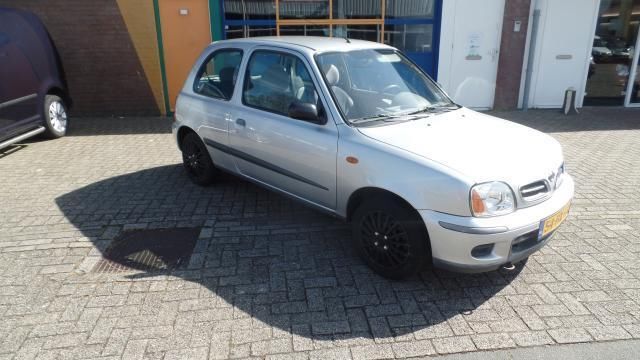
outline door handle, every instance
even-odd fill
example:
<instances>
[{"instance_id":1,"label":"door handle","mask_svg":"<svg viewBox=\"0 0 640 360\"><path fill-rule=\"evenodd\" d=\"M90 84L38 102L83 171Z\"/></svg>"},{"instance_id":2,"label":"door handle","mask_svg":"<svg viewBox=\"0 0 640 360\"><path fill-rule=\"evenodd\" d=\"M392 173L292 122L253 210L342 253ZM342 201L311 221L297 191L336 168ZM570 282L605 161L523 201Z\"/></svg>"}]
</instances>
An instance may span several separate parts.
<instances>
[{"instance_id":1,"label":"door handle","mask_svg":"<svg viewBox=\"0 0 640 360\"><path fill-rule=\"evenodd\" d=\"M244 119L240 118L239 118L237 119L236 120L236 124L240 126L245 127L246 125L246 121Z\"/></svg>"}]
</instances>

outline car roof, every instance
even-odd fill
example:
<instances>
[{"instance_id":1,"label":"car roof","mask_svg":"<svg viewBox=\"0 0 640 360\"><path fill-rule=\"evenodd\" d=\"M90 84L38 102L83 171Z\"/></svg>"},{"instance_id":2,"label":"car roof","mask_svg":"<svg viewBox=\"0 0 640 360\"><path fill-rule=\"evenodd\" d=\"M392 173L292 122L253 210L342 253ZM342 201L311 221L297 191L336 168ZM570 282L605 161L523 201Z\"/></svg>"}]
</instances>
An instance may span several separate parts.
<instances>
[{"instance_id":1,"label":"car roof","mask_svg":"<svg viewBox=\"0 0 640 360\"><path fill-rule=\"evenodd\" d=\"M375 49L386 48L393 49L390 46L375 42L360 40L335 37L303 36L267 36L263 37L241 38L240 39L224 40L216 43L224 42L228 45L235 43L247 43L259 45L272 45L283 46L291 48L304 48L315 52L338 51L346 51L364 49Z\"/></svg>"}]
</instances>

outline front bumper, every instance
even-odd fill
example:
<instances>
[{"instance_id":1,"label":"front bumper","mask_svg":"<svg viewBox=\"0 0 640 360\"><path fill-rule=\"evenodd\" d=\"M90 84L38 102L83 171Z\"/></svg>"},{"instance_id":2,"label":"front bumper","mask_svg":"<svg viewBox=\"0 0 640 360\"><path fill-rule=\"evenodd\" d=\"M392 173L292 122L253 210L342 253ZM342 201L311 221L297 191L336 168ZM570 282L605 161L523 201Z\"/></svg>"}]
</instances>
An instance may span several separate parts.
<instances>
[{"instance_id":1,"label":"front bumper","mask_svg":"<svg viewBox=\"0 0 640 360\"><path fill-rule=\"evenodd\" d=\"M552 197L541 203L527 208L519 209L511 214L490 218L465 217L446 214L430 210L423 210L419 211L429 233L434 266L452 271L472 273L496 270L505 264L514 263L522 260L546 245L552 234L540 239L538 238L539 222L560 210L572 200L574 193L574 181L569 175L565 173L562 185L553 193ZM472 254L472 250L480 245L487 245L485 248L490 250Z\"/></svg>"}]
</instances>

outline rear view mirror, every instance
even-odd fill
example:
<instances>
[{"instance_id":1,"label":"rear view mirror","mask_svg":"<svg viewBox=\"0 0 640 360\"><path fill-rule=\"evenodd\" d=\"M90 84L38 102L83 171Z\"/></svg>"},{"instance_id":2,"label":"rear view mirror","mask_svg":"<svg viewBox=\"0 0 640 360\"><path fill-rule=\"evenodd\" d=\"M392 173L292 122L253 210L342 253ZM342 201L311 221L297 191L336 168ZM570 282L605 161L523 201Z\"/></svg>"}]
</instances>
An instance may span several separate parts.
<instances>
[{"instance_id":1,"label":"rear view mirror","mask_svg":"<svg viewBox=\"0 0 640 360\"><path fill-rule=\"evenodd\" d=\"M296 119L301 120L307 121L319 124L324 124L324 119L319 116L317 107L315 104L299 102L294 102L290 105L288 113L289 117Z\"/></svg>"}]
</instances>

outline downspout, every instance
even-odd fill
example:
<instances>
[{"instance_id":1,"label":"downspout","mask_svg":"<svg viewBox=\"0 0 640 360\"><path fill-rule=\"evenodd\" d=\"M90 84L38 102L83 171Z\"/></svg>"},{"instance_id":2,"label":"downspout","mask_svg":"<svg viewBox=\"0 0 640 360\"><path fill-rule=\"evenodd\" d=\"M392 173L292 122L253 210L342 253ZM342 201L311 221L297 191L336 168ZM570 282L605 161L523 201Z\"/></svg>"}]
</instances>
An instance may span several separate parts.
<instances>
[{"instance_id":1,"label":"downspout","mask_svg":"<svg viewBox=\"0 0 640 360\"><path fill-rule=\"evenodd\" d=\"M539 25L540 11L539 9L534 9L532 21L530 42L528 52L528 56L526 74L524 87L523 104L523 111L527 111L529 107L529 97L530 93L531 81L535 57L537 37Z\"/></svg>"}]
</instances>

